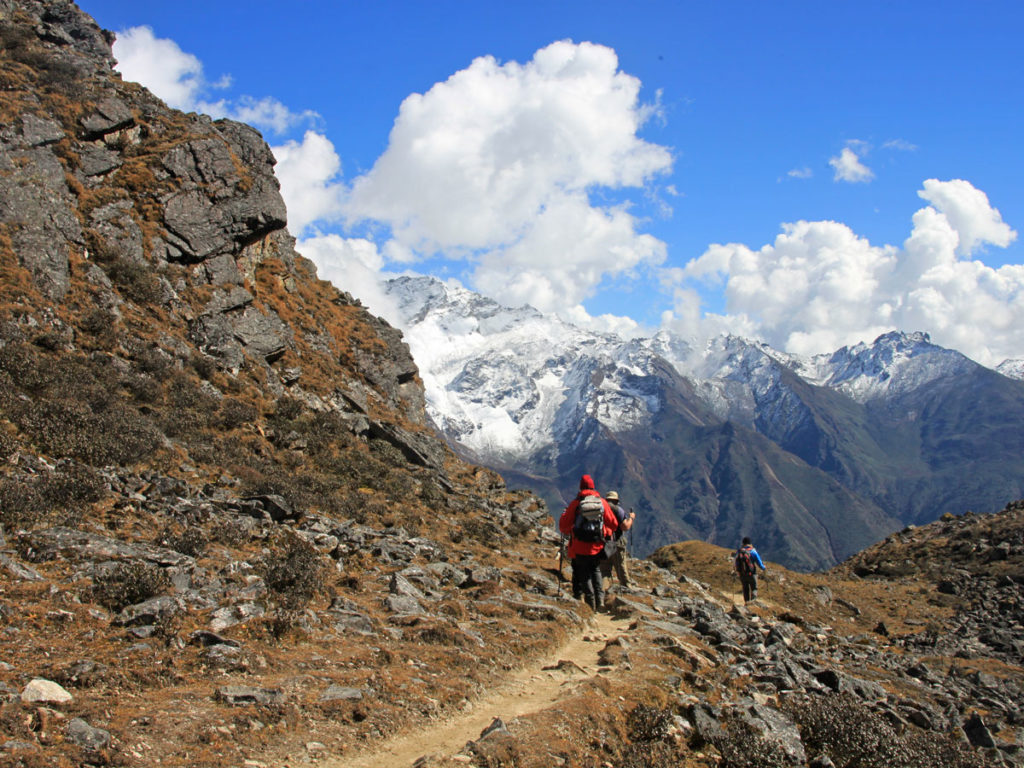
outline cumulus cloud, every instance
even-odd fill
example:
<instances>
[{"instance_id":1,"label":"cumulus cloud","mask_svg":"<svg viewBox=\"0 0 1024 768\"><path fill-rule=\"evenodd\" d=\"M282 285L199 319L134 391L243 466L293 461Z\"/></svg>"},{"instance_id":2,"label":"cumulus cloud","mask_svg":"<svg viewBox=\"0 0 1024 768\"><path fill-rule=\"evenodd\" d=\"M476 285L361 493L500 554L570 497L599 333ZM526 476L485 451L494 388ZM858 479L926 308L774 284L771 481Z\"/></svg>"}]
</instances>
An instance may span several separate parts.
<instances>
[{"instance_id":1,"label":"cumulus cloud","mask_svg":"<svg viewBox=\"0 0 1024 768\"><path fill-rule=\"evenodd\" d=\"M830 158L829 164L834 170L834 180L852 183L868 182L875 177L873 172L861 162L860 157L854 147L862 145L858 143L844 148L839 155Z\"/></svg>"},{"instance_id":2,"label":"cumulus cloud","mask_svg":"<svg viewBox=\"0 0 1024 768\"><path fill-rule=\"evenodd\" d=\"M672 158L667 148L643 141L637 133L654 109L639 102L640 81L618 70L616 52L600 45L562 41L540 49L526 65L483 56L424 94L412 94L402 104L390 135L389 147L368 173L354 181L345 207L350 221L371 220L388 224L394 237L386 252L410 258L439 254L472 262L474 287L511 304L527 299L540 310L560 310L583 299L606 277L660 261L665 246L638 231L638 221L627 208L595 205L590 198L594 189L641 187L671 168Z\"/></svg>"},{"instance_id":3,"label":"cumulus cloud","mask_svg":"<svg viewBox=\"0 0 1024 768\"><path fill-rule=\"evenodd\" d=\"M959 256L970 255L986 242L1005 248L1016 239L1017 233L1004 222L999 211L990 205L987 195L966 181L957 179L945 182L934 179L924 181L924 189L917 194L944 214L959 236L956 252Z\"/></svg>"},{"instance_id":4,"label":"cumulus cloud","mask_svg":"<svg viewBox=\"0 0 1024 768\"><path fill-rule=\"evenodd\" d=\"M140 83L173 108L191 110L204 86L201 61L193 55L185 52L172 40L156 38L150 26L140 26L119 32L113 45L113 54L117 61L117 69L125 79Z\"/></svg>"},{"instance_id":5,"label":"cumulus cloud","mask_svg":"<svg viewBox=\"0 0 1024 768\"><path fill-rule=\"evenodd\" d=\"M319 277L329 281L337 287L357 297L374 313L382 316L394 325L399 322L400 316L392 300L382 288L384 260L375 243L362 238L345 238L335 234L313 236L299 241L296 247L299 253L314 262L317 267Z\"/></svg>"},{"instance_id":6,"label":"cumulus cloud","mask_svg":"<svg viewBox=\"0 0 1024 768\"><path fill-rule=\"evenodd\" d=\"M792 178L801 179L807 179L813 177L813 171L810 167L806 167L796 168L788 171L787 175Z\"/></svg>"},{"instance_id":7,"label":"cumulus cloud","mask_svg":"<svg viewBox=\"0 0 1024 768\"><path fill-rule=\"evenodd\" d=\"M289 231L299 237L315 222L336 219L341 216L344 185L340 178L341 161L332 143L324 135L307 130L301 142L293 140L271 148L277 162L275 173L281 185L281 192L287 206Z\"/></svg>"},{"instance_id":8,"label":"cumulus cloud","mask_svg":"<svg viewBox=\"0 0 1024 768\"><path fill-rule=\"evenodd\" d=\"M803 354L831 351L841 346L867 340L891 329L928 331L937 344L961 350L978 361L990 365L1022 354L1019 329L1024 323L1024 266L1011 264L994 269L977 260L964 260L986 244L1006 246L1016 237L981 191L963 180L943 181L930 179L919 194L933 204L914 214L912 232L901 248L873 245L842 223L827 221L787 223L775 241L756 250L741 244L712 245L701 256L668 276L679 286L679 309L668 321L687 334L705 335L724 330L762 338L778 348ZM723 280L727 314L697 317L693 310L694 295L685 289L693 280Z\"/></svg>"},{"instance_id":9,"label":"cumulus cloud","mask_svg":"<svg viewBox=\"0 0 1024 768\"><path fill-rule=\"evenodd\" d=\"M277 100L269 97L259 99L244 95L235 100L227 99L209 100L210 91L226 89L231 85L231 75L223 75L214 83L205 78L202 64L197 57L183 51L173 40L156 37L150 26L140 26L118 32L113 47L113 53L117 61L117 69L125 79L140 83L172 107L186 111L201 111L215 118L228 118L251 124L258 128L280 134L294 126L315 121L318 115L310 110L299 113L293 112Z\"/></svg>"}]
</instances>

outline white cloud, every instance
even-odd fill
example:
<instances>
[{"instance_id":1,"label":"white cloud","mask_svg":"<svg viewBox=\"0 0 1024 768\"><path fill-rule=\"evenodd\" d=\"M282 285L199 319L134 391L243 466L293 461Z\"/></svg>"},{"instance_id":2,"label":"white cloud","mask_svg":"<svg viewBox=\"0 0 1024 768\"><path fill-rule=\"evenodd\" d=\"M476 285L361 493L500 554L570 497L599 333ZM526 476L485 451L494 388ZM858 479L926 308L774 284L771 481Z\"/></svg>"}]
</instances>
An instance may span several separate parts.
<instances>
[{"instance_id":1,"label":"white cloud","mask_svg":"<svg viewBox=\"0 0 1024 768\"><path fill-rule=\"evenodd\" d=\"M296 250L316 264L319 277L329 281L337 287L359 298L373 313L383 316L391 323L397 324L400 317L394 302L383 290L381 280L388 276L383 274L384 260L373 242L360 238L343 238L336 234L314 236L297 242Z\"/></svg>"},{"instance_id":2,"label":"white cloud","mask_svg":"<svg viewBox=\"0 0 1024 768\"><path fill-rule=\"evenodd\" d=\"M344 186L340 180L341 162L333 145L326 137L313 131L307 131L301 142L291 141L271 148L277 161L275 170L287 208L289 230L298 237L314 222L340 218Z\"/></svg>"},{"instance_id":3,"label":"white cloud","mask_svg":"<svg viewBox=\"0 0 1024 768\"><path fill-rule=\"evenodd\" d=\"M615 51L599 45L561 41L538 51L530 62L500 64L492 57L479 58L424 94L412 94L402 104L391 133L389 145L369 173L353 181L346 209L351 221L372 220L388 224L395 239L386 251L410 257L439 253L473 262L475 287L504 301L527 300L541 310L565 309L587 297L604 278L663 259L664 245L637 231L637 220L625 207L597 206L588 197L597 188L641 187L672 166L669 150L642 140L636 134L653 109L639 103L639 80L619 71Z\"/></svg>"},{"instance_id":4,"label":"white cloud","mask_svg":"<svg viewBox=\"0 0 1024 768\"><path fill-rule=\"evenodd\" d=\"M830 158L829 164L834 170L834 180L854 183L870 181L874 176L873 172L861 162L860 157L852 146L846 146L838 156ZM859 141L854 145L860 145Z\"/></svg>"},{"instance_id":5,"label":"white cloud","mask_svg":"<svg viewBox=\"0 0 1024 768\"><path fill-rule=\"evenodd\" d=\"M808 167L803 167L790 170L787 174L789 177L799 179L807 179L813 177L813 170Z\"/></svg>"},{"instance_id":6,"label":"white cloud","mask_svg":"<svg viewBox=\"0 0 1024 768\"><path fill-rule=\"evenodd\" d=\"M1022 356L1020 328L1024 326L1024 265L1009 265L993 268L977 260L964 260L986 244L1006 246L1017 236L1003 221L982 192L963 180L944 182L928 180L919 194L934 205L920 209L913 217L913 230L901 248L873 245L842 223L828 221L787 223L774 243L755 250L741 244L711 245L703 255L668 275L678 285L677 310L668 320L683 333L703 335L724 330L760 337L777 347L802 354L831 351L843 345L870 340L891 329L928 331L935 343L962 351L984 364L995 364L1006 358ZM727 314L696 317L694 295L687 287L692 280L723 279Z\"/></svg>"},{"instance_id":7,"label":"white cloud","mask_svg":"<svg viewBox=\"0 0 1024 768\"><path fill-rule=\"evenodd\" d=\"M966 181L957 179L944 182L934 179L924 181L924 189L918 192L919 196L929 202L944 214L959 235L960 241L956 249L957 255L963 256L974 252L978 247L987 242L1000 247L1006 247L1017 238L1017 233L1002 221L1001 213L990 205L987 195Z\"/></svg>"},{"instance_id":8,"label":"white cloud","mask_svg":"<svg viewBox=\"0 0 1024 768\"><path fill-rule=\"evenodd\" d=\"M183 51L173 40L156 37L152 29L146 25L121 31L117 34L113 47L113 53L118 63L116 68L125 79L140 83L173 108L189 111L201 111L215 118L228 118L248 123L258 128L280 134L296 125L315 121L318 115L309 110L296 114L275 99L268 97L260 99L244 95L235 100L223 99L212 101L208 98L211 91L225 89L231 86L232 80L229 74L222 75L215 83L205 80L202 63L197 57Z\"/></svg>"},{"instance_id":9,"label":"white cloud","mask_svg":"<svg viewBox=\"0 0 1024 768\"><path fill-rule=\"evenodd\" d=\"M315 122L319 115L311 109L298 113L292 111L279 101L271 97L265 97L261 99L242 95L236 103L222 99L215 102L200 101L196 106L198 110L217 118L225 117L271 131L279 135L286 133L290 128L301 124Z\"/></svg>"},{"instance_id":10,"label":"white cloud","mask_svg":"<svg viewBox=\"0 0 1024 768\"><path fill-rule=\"evenodd\" d=\"M900 138L888 140L882 145L884 149L911 152L917 151L918 147L910 142Z\"/></svg>"},{"instance_id":11,"label":"white cloud","mask_svg":"<svg viewBox=\"0 0 1024 768\"><path fill-rule=\"evenodd\" d=\"M117 69L125 79L141 83L171 107L186 110L193 109L198 95L203 88L202 65L197 57L184 52L173 40L156 38L151 27L139 26L117 33L112 52L117 60Z\"/></svg>"}]
</instances>

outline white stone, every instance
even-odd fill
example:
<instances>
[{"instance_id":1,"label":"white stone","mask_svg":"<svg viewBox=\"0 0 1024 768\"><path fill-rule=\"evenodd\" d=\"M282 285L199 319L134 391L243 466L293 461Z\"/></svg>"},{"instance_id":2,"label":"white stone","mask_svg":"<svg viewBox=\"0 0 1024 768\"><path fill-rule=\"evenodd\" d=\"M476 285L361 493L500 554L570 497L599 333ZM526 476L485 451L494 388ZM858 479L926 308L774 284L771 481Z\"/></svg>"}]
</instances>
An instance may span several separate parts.
<instances>
[{"instance_id":1,"label":"white stone","mask_svg":"<svg viewBox=\"0 0 1024 768\"><path fill-rule=\"evenodd\" d=\"M51 703L56 704L73 702L73 696L59 684L45 679L38 678L32 680L25 688L20 696L24 703Z\"/></svg>"}]
</instances>

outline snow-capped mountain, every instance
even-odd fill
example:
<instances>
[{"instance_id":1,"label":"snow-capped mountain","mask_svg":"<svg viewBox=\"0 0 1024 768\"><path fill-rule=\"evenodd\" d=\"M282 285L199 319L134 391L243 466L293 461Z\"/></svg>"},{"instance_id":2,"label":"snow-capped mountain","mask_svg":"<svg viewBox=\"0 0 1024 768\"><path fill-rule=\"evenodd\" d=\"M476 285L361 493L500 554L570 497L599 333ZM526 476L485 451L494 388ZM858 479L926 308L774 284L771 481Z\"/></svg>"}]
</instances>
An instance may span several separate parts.
<instances>
[{"instance_id":1,"label":"snow-capped mountain","mask_svg":"<svg viewBox=\"0 0 1024 768\"><path fill-rule=\"evenodd\" d=\"M652 367L653 351L610 335L597 334L540 314L531 307L507 308L477 294L427 278L402 278L389 282L389 294L397 301L402 317L401 325L424 380L430 414L448 437L476 455L500 462L521 460L573 435L582 416L588 414L612 431L642 425L660 408L657 398L644 391L640 382Z\"/></svg>"},{"instance_id":2,"label":"snow-capped mountain","mask_svg":"<svg viewBox=\"0 0 1024 768\"><path fill-rule=\"evenodd\" d=\"M999 364L995 369L1003 375L1013 379L1024 380L1024 359L1008 359Z\"/></svg>"},{"instance_id":3,"label":"snow-capped mountain","mask_svg":"<svg viewBox=\"0 0 1024 768\"><path fill-rule=\"evenodd\" d=\"M717 337L701 347L667 332L631 339L584 330L528 307L509 308L467 290L426 277L391 280L388 291L400 309L399 321L425 384L429 412L453 446L544 494L554 506L571 497L580 471L600 472L599 485L631 492L653 521L643 538L647 549L685 535L727 544L743 530L774 537L793 563L811 568L832 563L902 522L921 522L971 507L993 507L1024 494L1024 428L1014 432L1007 427L1024 424L1024 383L998 376L957 352L932 345L926 333L888 333L871 342L808 358L786 354L765 344L733 336Z\"/></svg>"}]
</instances>

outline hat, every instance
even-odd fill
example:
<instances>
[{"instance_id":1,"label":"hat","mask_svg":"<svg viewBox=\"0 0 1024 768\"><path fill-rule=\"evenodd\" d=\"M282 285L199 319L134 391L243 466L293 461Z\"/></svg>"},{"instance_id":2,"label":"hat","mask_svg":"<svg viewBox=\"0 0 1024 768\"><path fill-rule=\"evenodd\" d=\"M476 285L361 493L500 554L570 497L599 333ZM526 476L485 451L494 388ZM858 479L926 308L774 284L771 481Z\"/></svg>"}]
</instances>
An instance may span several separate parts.
<instances>
[{"instance_id":1,"label":"hat","mask_svg":"<svg viewBox=\"0 0 1024 768\"><path fill-rule=\"evenodd\" d=\"M616 491L612 491L607 493L605 497L607 501L619 501L619 496Z\"/></svg>"}]
</instances>

